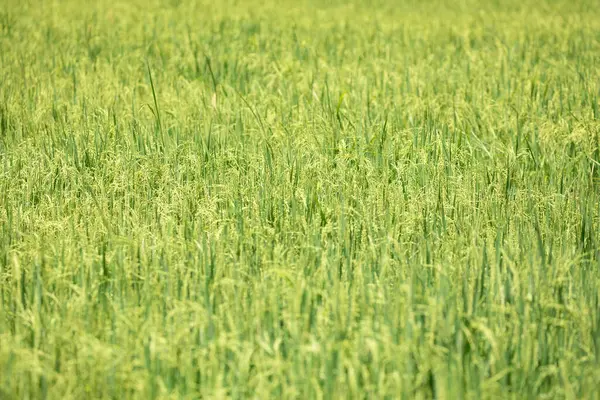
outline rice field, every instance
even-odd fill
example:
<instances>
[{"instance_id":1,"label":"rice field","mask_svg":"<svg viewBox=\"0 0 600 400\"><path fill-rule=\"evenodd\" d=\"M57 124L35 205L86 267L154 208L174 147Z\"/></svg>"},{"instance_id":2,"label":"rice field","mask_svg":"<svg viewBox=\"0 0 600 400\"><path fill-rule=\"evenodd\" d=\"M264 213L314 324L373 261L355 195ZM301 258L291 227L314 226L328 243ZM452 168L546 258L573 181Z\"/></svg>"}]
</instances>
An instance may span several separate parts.
<instances>
[{"instance_id":1,"label":"rice field","mask_svg":"<svg viewBox=\"0 0 600 400\"><path fill-rule=\"evenodd\" d=\"M600 2L589 0L320 1L158 0L76 1L4 0L0 6L0 399L600 399Z\"/></svg>"}]
</instances>

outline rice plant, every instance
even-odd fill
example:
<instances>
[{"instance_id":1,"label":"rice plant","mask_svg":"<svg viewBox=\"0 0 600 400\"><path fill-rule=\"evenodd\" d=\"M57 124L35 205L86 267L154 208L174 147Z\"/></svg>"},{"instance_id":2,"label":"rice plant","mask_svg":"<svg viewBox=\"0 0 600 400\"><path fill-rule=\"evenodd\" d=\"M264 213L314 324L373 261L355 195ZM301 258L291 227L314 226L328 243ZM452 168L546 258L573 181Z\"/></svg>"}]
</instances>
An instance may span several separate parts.
<instances>
[{"instance_id":1,"label":"rice plant","mask_svg":"<svg viewBox=\"0 0 600 400\"><path fill-rule=\"evenodd\" d=\"M0 399L17 399L600 399L600 3L591 0L319 1L160 0L76 1L5 0L0 6Z\"/></svg>"}]
</instances>

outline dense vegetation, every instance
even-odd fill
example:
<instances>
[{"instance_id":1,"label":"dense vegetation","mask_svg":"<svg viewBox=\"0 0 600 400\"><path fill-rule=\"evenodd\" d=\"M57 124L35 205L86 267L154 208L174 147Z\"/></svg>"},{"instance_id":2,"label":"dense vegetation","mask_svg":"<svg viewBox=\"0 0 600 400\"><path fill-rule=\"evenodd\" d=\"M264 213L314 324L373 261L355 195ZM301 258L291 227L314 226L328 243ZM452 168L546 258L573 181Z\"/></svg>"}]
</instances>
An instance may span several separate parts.
<instances>
[{"instance_id":1,"label":"dense vegetation","mask_svg":"<svg viewBox=\"0 0 600 400\"><path fill-rule=\"evenodd\" d=\"M74 1L7 0L0 5L0 399L387 398L391 399L594 398L600 397L600 3L595 1L420 1L284 2Z\"/></svg>"}]
</instances>

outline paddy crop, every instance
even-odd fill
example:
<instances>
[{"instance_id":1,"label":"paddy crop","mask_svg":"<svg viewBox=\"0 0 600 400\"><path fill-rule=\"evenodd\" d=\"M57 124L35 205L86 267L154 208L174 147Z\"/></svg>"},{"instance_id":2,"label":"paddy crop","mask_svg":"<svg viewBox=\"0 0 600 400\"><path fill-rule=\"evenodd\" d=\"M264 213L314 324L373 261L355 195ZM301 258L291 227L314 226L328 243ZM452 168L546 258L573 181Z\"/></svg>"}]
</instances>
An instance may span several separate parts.
<instances>
[{"instance_id":1,"label":"paddy crop","mask_svg":"<svg viewBox=\"0 0 600 400\"><path fill-rule=\"evenodd\" d=\"M535 398L596 399L600 397L600 3L593 1L300 1L95 1L6 1L0 5L0 399L170 399L321 398L444 399Z\"/></svg>"}]
</instances>

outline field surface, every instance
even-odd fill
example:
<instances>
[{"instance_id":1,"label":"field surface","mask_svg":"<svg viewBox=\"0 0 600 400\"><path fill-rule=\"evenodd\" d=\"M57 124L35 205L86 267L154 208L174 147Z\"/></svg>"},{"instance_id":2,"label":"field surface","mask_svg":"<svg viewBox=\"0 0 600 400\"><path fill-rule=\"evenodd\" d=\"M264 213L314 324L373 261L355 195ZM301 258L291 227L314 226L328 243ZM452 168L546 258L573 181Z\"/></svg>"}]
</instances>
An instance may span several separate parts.
<instances>
[{"instance_id":1,"label":"field surface","mask_svg":"<svg viewBox=\"0 0 600 400\"><path fill-rule=\"evenodd\" d=\"M65 1L4 0L0 6L0 399L9 399L568 399L600 399L600 1L290 1Z\"/></svg>"}]
</instances>

